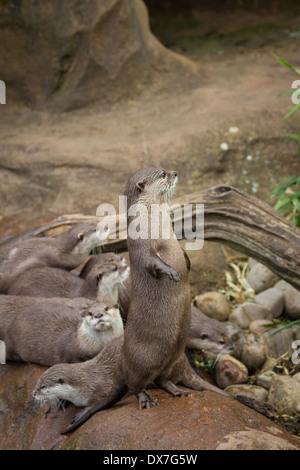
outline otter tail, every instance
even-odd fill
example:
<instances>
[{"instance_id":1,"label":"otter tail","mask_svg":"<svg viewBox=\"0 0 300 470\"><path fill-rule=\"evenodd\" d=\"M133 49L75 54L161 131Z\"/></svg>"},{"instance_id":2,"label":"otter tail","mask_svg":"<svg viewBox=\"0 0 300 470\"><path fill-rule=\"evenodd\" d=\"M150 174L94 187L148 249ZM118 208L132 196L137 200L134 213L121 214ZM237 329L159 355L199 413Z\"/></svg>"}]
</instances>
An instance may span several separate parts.
<instances>
[{"instance_id":1,"label":"otter tail","mask_svg":"<svg viewBox=\"0 0 300 470\"><path fill-rule=\"evenodd\" d=\"M73 431L79 427L84 423L92 416L99 411L109 408L115 404L123 398L128 391L128 387L123 382L122 384L116 385L111 392L109 396L93 407L91 408L84 414L80 413L74 416L70 426L60 434L67 434Z\"/></svg>"}]
</instances>

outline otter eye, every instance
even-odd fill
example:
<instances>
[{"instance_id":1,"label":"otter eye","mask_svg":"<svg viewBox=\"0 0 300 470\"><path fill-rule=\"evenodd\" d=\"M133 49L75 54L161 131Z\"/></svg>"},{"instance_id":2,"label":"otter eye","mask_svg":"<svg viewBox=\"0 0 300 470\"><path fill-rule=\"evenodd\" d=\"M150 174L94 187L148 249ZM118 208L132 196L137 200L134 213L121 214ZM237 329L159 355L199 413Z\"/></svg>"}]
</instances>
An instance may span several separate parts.
<instances>
[{"instance_id":1,"label":"otter eye","mask_svg":"<svg viewBox=\"0 0 300 470\"><path fill-rule=\"evenodd\" d=\"M111 258L107 261L109 262L113 262L113 258Z\"/></svg>"},{"instance_id":2,"label":"otter eye","mask_svg":"<svg viewBox=\"0 0 300 470\"><path fill-rule=\"evenodd\" d=\"M109 307L105 307L104 311L105 309L106 313L109 309Z\"/></svg>"},{"instance_id":3,"label":"otter eye","mask_svg":"<svg viewBox=\"0 0 300 470\"><path fill-rule=\"evenodd\" d=\"M223 340L219 340L219 344L225 344L225 341Z\"/></svg>"},{"instance_id":4,"label":"otter eye","mask_svg":"<svg viewBox=\"0 0 300 470\"><path fill-rule=\"evenodd\" d=\"M40 387L41 390L47 388L43 385L41 386Z\"/></svg>"},{"instance_id":5,"label":"otter eye","mask_svg":"<svg viewBox=\"0 0 300 470\"><path fill-rule=\"evenodd\" d=\"M91 316L93 315L92 312L88 312L88 315Z\"/></svg>"},{"instance_id":6,"label":"otter eye","mask_svg":"<svg viewBox=\"0 0 300 470\"><path fill-rule=\"evenodd\" d=\"M81 242L84 238L84 234L83 233L79 233L78 236L78 238Z\"/></svg>"},{"instance_id":7,"label":"otter eye","mask_svg":"<svg viewBox=\"0 0 300 470\"><path fill-rule=\"evenodd\" d=\"M58 381L59 384L63 384L64 382L64 381L61 377Z\"/></svg>"},{"instance_id":8,"label":"otter eye","mask_svg":"<svg viewBox=\"0 0 300 470\"><path fill-rule=\"evenodd\" d=\"M162 177L160 178L166 178L166 173L164 172L163 173L162 172L160 176Z\"/></svg>"},{"instance_id":9,"label":"otter eye","mask_svg":"<svg viewBox=\"0 0 300 470\"><path fill-rule=\"evenodd\" d=\"M200 339L204 339L203 340L207 338L207 335L204 333L200 335Z\"/></svg>"}]
</instances>

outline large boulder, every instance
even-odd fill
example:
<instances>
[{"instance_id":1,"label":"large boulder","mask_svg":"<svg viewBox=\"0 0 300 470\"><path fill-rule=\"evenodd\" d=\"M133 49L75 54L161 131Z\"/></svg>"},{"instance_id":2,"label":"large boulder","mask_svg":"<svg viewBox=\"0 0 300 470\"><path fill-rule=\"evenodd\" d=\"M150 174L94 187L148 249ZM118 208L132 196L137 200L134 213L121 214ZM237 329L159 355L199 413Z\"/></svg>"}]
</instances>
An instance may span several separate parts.
<instances>
[{"instance_id":1,"label":"large boulder","mask_svg":"<svg viewBox=\"0 0 300 470\"><path fill-rule=\"evenodd\" d=\"M136 396L128 397L112 408L95 415L81 427L68 436L62 436L61 431L67 427L72 417L79 410L72 406L67 407L66 411L51 409L46 405L38 410L33 406L32 393L38 378L45 368L39 366L15 364L7 364L0 367L0 449L46 449L62 449L137 450L179 450L230 449L300 449L299 441L267 418L246 407L234 399L220 396L210 392L192 392L192 397L174 398L160 390L152 390L151 394L158 398L159 406L148 410L138 410Z\"/></svg>"},{"instance_id":2,"label":"large boulder","mask_svg":"<svg viewBox=\"0 0 300 470\"><path fill-rule=\"evenodd\" d=\"M142 0L46 0L14 0L0 2L0 62L1 78L7 85L7 104L15 101L28 104L37 108L67 109L84 106L99 100L103 102L112 102L139 92L142 86L153 78L154 70L167 71L178 67L183 72L192 68L191 62L166 49L151 33L149 27L147 10Z\"/></svg>"}]
</instances>

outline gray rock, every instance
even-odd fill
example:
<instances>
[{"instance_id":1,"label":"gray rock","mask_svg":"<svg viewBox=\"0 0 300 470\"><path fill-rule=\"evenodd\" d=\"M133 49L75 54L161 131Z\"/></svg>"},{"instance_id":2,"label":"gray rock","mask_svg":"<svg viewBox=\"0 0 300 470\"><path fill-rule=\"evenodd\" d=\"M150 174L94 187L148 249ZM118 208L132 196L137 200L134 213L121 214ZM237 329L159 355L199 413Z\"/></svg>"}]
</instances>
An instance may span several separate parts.
<instances>
[{"instance_id":1,"label":"gray rock","mask_svg":"<svg viewBox=\"0 0 300 470\"><path fill-rule=\"evenodd\" d=\"M275 372L271 370L268 370L256 376L256 384L259 386L264 388L268 390L270 387L272 379L276 374Z\"/></svg>"},{"instance_id":2,"label":"gray rock","mask_svg":"<svg viewBox=\"0 0 300 470\"><path fill-rule=\"evenodd\" d=\"M264 326L266 325L270 322L269 321L264 319L259 319L261 320L256 320L250 324L249 329L251 332L260 334L270 330L272 328Z\"/></svg>"},{"instance_id":3,"label":"gray rock","mask_svg":"<svg viewBox=\"0 0 300 470\"><path fill-rule=\"evenodd\" d=\"M224 321L228 319L230 312L230 306L224 295L218 292L208 292L204 294L198 295L195 299L195 303L198 308L206 315L211 318L213 318L220 321Z\"/></svg>"},{"instance_id":4,"label":"gray rock","mask_svg":"<svg viewBox=\"0 0 300 470\"><path fill-rule=\"evenodd\" d=\"M240 385L233 385L226 387L225 392L226 392L233 396L240 395L258 400L264 402L266 402L268 398L268 391L260 386L254 385L242 384L238 384Z\"/></svg>"},{"instance_id":5,"label":"gray rock","mask_svg":"<svg viewBox=\"0 0 300 470\"><path fill-rule=\"evenodd\" d=\"M261 263L256 263L250 270L248 275L246 279L251 287L254 289L255 293L258 293L269 288L273 286L278 279L278 277L269 269Z\"/></svg>"},{"instance_id":6,"label":"gray rock","mask_svg":"<svg viewBox=\"0 0 300 470\"><path fill-rule=\"evenodd\" d=\"M300 385L300 372L299 372L297 373L293 376L294 381L295 379Z\"/></svg>"},{"instance_id":7,"label":"gray rock","mask_svg":"<svg viewBox=\"0 0 300 470\"><path fill-rule=\"evenodd\" d=\"M273 312L273 318L278 318L283 312L285 304L285 299L284 295L282 291L274 287L275 288L270 288L261 292L255 296L254 301L264 306Z\"/></svg>"},{"instance_id":8,"label":"gray rock","mask_svg":"<svg viewBox=\"0 0 300 470\"><path fill-rule=\"evenodd\" d=\"M296 380L289 376L277 375L272 378L272 379L268 397L268 403L269 403L276 407L276 409L279 415L292 415L296 413L300 413L300 383Z\"/></svg>"},{"instance_id":9,"label":"gray rock","mask_svg":"<svg viewBox=\"0 0 300 470\"><path fill-rule=\"evenodd\" d=\"M248 266L250 270L258 263L259 263L258 261L253 258L249 257L248 262Z\"/></svg>"},{"instance_id":10,"label":"gray rock","mask_svg":"<svg viewBox=\"0 0 300 470\"><path fill-rule=\"evenodd\" d=\"M260 335L259 335L252 332L245 334L245 343L242 352L241 356L239 358L244 365L250 370L255 370L259 368L264 362L267 356L267 348L265 343L263 339Z\"/></svg>"},{"instance_id":11,"label":"gray rock","mask_svg":"<svg viewBox=\"0 0 300 470\"><path fill-rule=\"evenodd\" d=\"M229 320L244 329L248 328L253 321L260 319L272 320L273 315L271 311L267 308L262 305L252 302L245 302L237 307L237 308L233 310L229 317Z\"/></svg>"},{"instance_id":12,"label":"gray rock","mask_svg":"<svg viewBox=\"0 0 300 470\"><path fill-rule=\"evenodd\" d=\"M224 389L230 385L238 384L247 382L248 378L248 371L245 365L235 358L229 355L223 355L216 366L215 375L216 382L219 387Z\"/></svg>"},{"instance_id":13,"label":"gray rock","mask_svg":"<svg viewBox=\"0 0 300 470\"><path fill-rule=\"evenodd\" d=\"M277 330L274 328L269 330L265 333L263 335L264 340L267 346L268 351L268 355L276 358L281 356L286 353L290 354L295 351L292 347L293 342L297 339L297 334L299 334L300 329L300 325L295 325L295 326L284 329L275 334L272 334ZM279 330L280 326L276 329Z\"/></svg>"},{"instance_id":14,"label":"gray rock","mask_svg":"<svg viewBox=\"0 0 300 470\"><path fill-rule=\"evenodd\" d=\"M274 287L279 290L283 293L285 300L285 313L288 318L295 320L300 318L300 292L295 287L283 280L278 281Z\"/></svg>"}]
</instances>

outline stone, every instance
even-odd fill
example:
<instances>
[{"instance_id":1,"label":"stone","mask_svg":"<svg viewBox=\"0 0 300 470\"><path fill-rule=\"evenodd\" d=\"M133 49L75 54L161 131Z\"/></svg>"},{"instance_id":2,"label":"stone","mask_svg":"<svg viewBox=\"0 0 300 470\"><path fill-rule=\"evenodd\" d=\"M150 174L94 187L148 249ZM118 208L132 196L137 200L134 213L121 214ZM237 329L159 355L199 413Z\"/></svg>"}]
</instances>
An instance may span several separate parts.
<instances>
[{"instance_id":1,"label":"stone","mask_svg":"<svg viewBox=\"0 0 300 470\"><path fill-rule=\"evenodd\" d=\"M233 396L240 395L258 400L264 402L266 402L268 397L268 391L264 388L260 386L254 385L242 384L238 384L240 385L233 385L226 387L225 392L226 392Z\"/></svg>"},{"instance_id":2,"label":"stone","mask_svg":"<svg viewBox=\"0 0 300 470\"><path fill-rule=\"evenodd\" d=\"M254 301L262 305L271 310L273 314L273 318L279 318L283 312L285 304L285 299L284 295L282 291L274 287L275 288L270 288L261 292L255 296Z\"/></svg>"},{"instance_id":3,"label":"stone","mask_svg":"<svg viewBox=\"0 0 300 470\"><path fill-rule=\"evenodd\" d=\"M290 327L275 333L275 331L280 329L280 327L271 329L264 333L263 337L268 350L268 355L277 358L281 356L286 353L290 354L295 351L292 346L294 341L297 339L297 334L299 334L300 329L300 325L296 325L291 327Z\"/></svg>"},{"instance_id":4,"label":"stone","mask_svg":"<svg viewBox=\"0 0 300 470\"><path fill-rule=\"evenodd\" d=\"M267 370L267 371L261 373L256 376L256 384L259 386L264 388L268 390L270 387L272 379L276 374L275 372L271 370Z\"/></svg>"},{"instance_id":5,"label":"stone","mask_svg":"<svg viewBox=\"0 0 300 470\"><path fill-rule=\"evenodd\" d=\"M206 315L211 318L213 318L220 321L224 321L228 319L230 312L230 306L224 295L218 292L208 292L201 295L196 296L195 301L196 306Z\"/></svg>"},{"instance_id":6,"label":"stone","mask_svg":"<svg viewBox=\"0 0 300 470\"><path fill-rule=\"evenodd\" d=\"M269 322L263 319L259 319L261 320L256 320L251 323L249 327L249 330L254 333L264 333L272 328L273 327L266 327L265 324L266 326Z\"/></svg>"},{"instance_id":7,"label":"stone","mask_svg":"<svg viewBox=\"0 0 300 470\"><path fill-rule=\"evenodd\" d=\"M287 317L294 320L300 319L300 292L295 287L283 280L278 281L274 287L279 290L283 293L285 300L285 313Z\"/></svg>"},{"instance_id":8,"label":"stone","mask_svg":"<svg viewBox=\"0 0 300 470\"><path fill-rule=\"evenodd\" d=\"M259 335L252 332L248 332L250 333L245 334L245 343L242 352L241 356L239 358L244 365L250 370L257 370L264 362L267 356L267 348L263 338Z\"/></svg>"},{"instance_id":9,"label":"stone","mask_svg":"<svg viewBox=\"0 0 300 470\"><path fill-rule=\"evenodd\" d=\"M268 268L264 265L260 263L256 263L250 270L246 278L250 286L254 289L255 293L258 293L269 288L273 286L278 279L278 277Z\"/></svg>"},{"instance_id":10,"label":"stone","mask_svg":"<svg viewBox=\"0 0 300 470\"><path fill-rule=\"evenodd\" d=\"M300 413L300 383L296 380L289 376L279 375L275 375L272 379L268 397L268 403L276 407L277 413L280 415L292 415L296 413Z\"/></svg>"},{"instance_id":11,"label":"stone","mask_svg":"<svg viewBox=\"0 0 300 470\"><path fill-rule=\"evenodd\" d=\"M245 302L234 309L231 313L229 317L229 321L235 323L239 326L244 329L249 328L250 324L254 321L260 319L272 320L272 312L267 308L263 306L253 302Z\"/></svg>"},{"instance_id":12,"label":"stone","mask_svg":"<svg viewBox=\"0 0 300 470\"><path fill-rule=\"evenodd\" d=\"M215 379L218 386L223 389L231 385L237 384L244 383L248 380L248 371L246 366L237 359L229 355L223 355L220 359L215 369Z\"/></svg>"},{"instance_id":13,"label":"stone","mask_svg":"<svg viewBox=\"0 0 300 470\"><path fill-rule=\"evenodd\" d=\"M251 270L255 264L259 263L258 261L251 257L250 256L248 260L248 264L249 270Z\"/></svg>"},{"instance_id":14,"label":"stone","mask_svg":"<svg viewBox=\"0 0 300 470\"><path fill-rule=\"evenodd\" d=\"M293 379L296 380L300 385L300 372L297 373L293 375Z\"/></svg>"},{"instance_id":15,"label":"stone","mask_svg":"<svg viewBox=\"0 0 300 470\"><path fill-rule=\"evenodd\" d=\"M160 73L180 69L184 72L195 67L192 62L167 49L154 37L149 28L148 14L144 3L140 0L82 0L61 2L57 0L39 0L28 2L22 0L15 2L1 2L0 7L1 22L0 41L0 67L2 71L1 80L10 84L7 88L7 102L23 102L36 108L50 107L61 110L83 107L95 102L110 103L141 93L143 86ZM17 27L18 35L14 34Z\"/></svg>"},{"instance_id":16,"label":"stone","mask_svg":"<svg viewBox=\"0 0 300 470\"><path fill-rule=\"evenodd\" d=\"M46 405L39 409L32 406L32 395L37 379L45 369L39 366L15 363L2 366L0 370L0 450L107 450L111 451L134 450L156 451L161 450L210 450L229 447L243 449L300 449L299 440L263 416L234 399L221 396L211 392L193 392L191 397L174 398L165 392L158 389L149 392L159 400L159 406L146 410L138 410L137 400L135 396L130 396L124 399L116 406L96 414L81 427L69 435L62 436L60 432L68 427L73 415L80 410L71 404L64 410L51 409ZM100 464L104 463L100 455Z\"/></svg>"}]
</instances>

